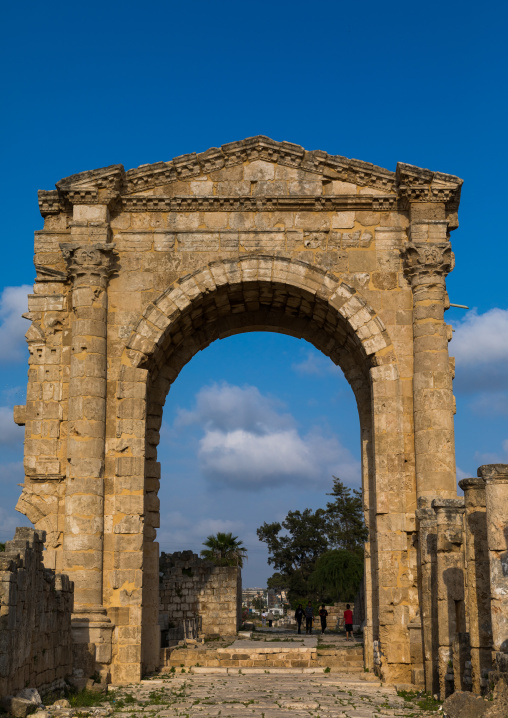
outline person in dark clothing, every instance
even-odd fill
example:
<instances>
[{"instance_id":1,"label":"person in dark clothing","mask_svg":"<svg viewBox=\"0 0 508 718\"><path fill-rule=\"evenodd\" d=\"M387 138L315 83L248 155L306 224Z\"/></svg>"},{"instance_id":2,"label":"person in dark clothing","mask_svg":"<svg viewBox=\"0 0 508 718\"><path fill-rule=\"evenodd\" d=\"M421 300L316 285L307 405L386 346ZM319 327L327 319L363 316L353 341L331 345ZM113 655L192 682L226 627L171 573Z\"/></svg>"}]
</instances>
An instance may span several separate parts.
<instances>
[{"instance_id":1,"label":"person in dark clothing","mask_svg":"<svg viewBox=\"0 0 508 718\"><path fill-rule=\"evenodd\" d=\"M305 609L306 625L306 634L312 634L312 628L314 613L311 601L309 601Z\"/></svg>"},{"instance_id":2,"label":"person in dark clothing","mask_svg":"<svg viewBox=\"0 0 508 718\"><path fill-rule=\"evenodd\" d=\"M303 619L304 613L304 611L301 603L299 603L297 608L295 612L295 619L297 623L298 629L298 634L301 634L301 624Z\"/></svg>"},{"instance_id":3,"label":"person in dark clothing","mask_svg":"<svg viewBox=\"0 0 508 718\"><path fill-rule=\"evenodd\" d=\"M321 633L324 634L327 626L327 619L328 613L326 609L324 604L323 603L319 611L319 614L321 622Z\"/></svg>"}]
</instances>

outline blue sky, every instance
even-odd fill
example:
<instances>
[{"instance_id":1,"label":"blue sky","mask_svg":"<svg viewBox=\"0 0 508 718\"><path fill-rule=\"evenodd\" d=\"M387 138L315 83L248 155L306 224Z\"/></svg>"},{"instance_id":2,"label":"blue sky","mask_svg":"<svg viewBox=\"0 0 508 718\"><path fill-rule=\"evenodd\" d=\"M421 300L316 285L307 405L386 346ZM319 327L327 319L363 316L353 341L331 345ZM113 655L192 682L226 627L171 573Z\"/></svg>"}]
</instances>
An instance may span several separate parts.
<instances>
[{"instance_id":1,"label":"blue sky","mask_svg":"<svg viewBox=\"0 0 508 718\"><path fill-rule=\"evenodd\" d=\"M457 461L460 476L474 474L479 463L508 460L508 307L504 226L506 182L506 4L413 3L273 2L113 3L10 4L3 9L2 56L2 261L0 269L0 540L7 538L24 519L13 511L22 478L22 432L11 423L12 404L23 403L27 369L23 335L29 324L20 318L34 274L32 263L33 231L43 226L37 207L37 189L51 189L62 176L119 162L125 169L259 134L371 162L393 170L398 160L458 175L464 179L459 228L452 236L457 265L447 281L452 302L469 305L470 311L451 309L446 316L456 329L450 352L457 357ZM322 505L334 471L355 485L359 476L358 422L352 393L339 371L307 344L278 335L252 333L215 343L185 367L169 394L162 433L161 548L198 550L208 532L230 529L243 538L251 553L243 583L260 585L269 573L263 547L255 539L255 529L262 521L282 518L289 509Z\"/></svg>"}]
</instances>

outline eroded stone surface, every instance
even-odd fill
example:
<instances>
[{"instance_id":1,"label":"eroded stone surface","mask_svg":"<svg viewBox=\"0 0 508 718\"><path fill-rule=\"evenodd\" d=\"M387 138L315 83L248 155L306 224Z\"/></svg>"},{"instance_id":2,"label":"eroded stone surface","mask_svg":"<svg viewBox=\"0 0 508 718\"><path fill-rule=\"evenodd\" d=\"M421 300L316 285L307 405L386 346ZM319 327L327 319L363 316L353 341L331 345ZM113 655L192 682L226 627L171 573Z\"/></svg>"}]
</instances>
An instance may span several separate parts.
<instances>
[{"instance_id":1,"label":"eroded stone surface","mask_svg":"<svg viewBox=\"0 0 508 718\"><path fill-rule=\"evenodd\" d=\"M45 227L35 234L36 283L28 304L30 365L26 407L17 407L15 420L25 424L25 483L17 508L47 534L46 566L65 571L75 585L75 608L89 628L76 633L78 640L96 643L98 663L117 684L135 680L159 664L158 587L159 466L156 455L164 403L169 388L186 362L216 339L253 329L282 332L308 340L341 367L355 394L360 412L364 507L370 536L366 546L366 663L389 680L410 683L422 670L422 659L411 648L407 625L415 634L431 624L418 625L418 581L415 514L418 497L456 497L453 423L452 364L448 355L449 332L443 318L448 299L444 280L454 264L448 233L456 227L461 179L400 163L395 173L370 164L259 137L127 171L120 165L84 172L59 181L55 190L38 194Z\"/></svg>"}]
</instances>

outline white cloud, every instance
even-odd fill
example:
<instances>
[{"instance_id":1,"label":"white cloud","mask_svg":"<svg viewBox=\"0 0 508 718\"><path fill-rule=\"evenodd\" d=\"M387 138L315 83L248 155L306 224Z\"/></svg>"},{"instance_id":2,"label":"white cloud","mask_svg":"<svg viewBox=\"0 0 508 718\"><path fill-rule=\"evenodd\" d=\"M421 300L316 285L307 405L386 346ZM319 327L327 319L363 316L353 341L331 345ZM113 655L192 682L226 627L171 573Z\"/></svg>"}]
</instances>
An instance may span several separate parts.
<instances>
[{"instance_id":1,"label":"white cloud","mask_svg":"<svg viewBox=\"0 0 508 718\"><path fill-rule=\"evenodd\" d=\"M501 361L508 362L508 309L493 308L482 314L478 314L476 309L469 311L462 320L453 325L455 330L452 344L453 352L462 365L480 365L497 363Z\"/></svg>"},{"instance_id":2,"label":"white cloud","mask_svg":"<svg viewBox=\"0 0 508 718\"><path fill-rule=\"evenodd\" d=\"M359 479L359 464L346 448L342 446L336 437L325 437L316 429L302 437L295 429L268 433L260 435L239 429L231 432L212 431L208 430L200 442L199 455L201 470L205 476L223 485L249 489L281 484L305 486L329 485L332 475L338 475L348 483L352 482L357 483Z\"/></svg>"},{"instance_id":3,"label":"white cloud","mask_svg":"<svg viewBox=\"0 0 508 718\"><path fill-rule=\"evenodd\" d=\"M497 393L508 388L508 309L493 308L482 314L478 313L476 309L469 311L462 320L454 324L454 333L449 352L456 356L456 380L455 385L457 392L470 393L483 392L487 394ZM502 410L502 400L493 396L478 397L473 408L481 412L483 407L498 413L506 413Z\"/></svg>"},{"instance_id":4,"label":"white cloud","mask_svg":"<svg viewBox=\"0 0 508 718\"><path fill-rule=\"evenodd\" d=\"M15 287L5 287L0 297L0 362L15 362L24 359L24 355L23 350L25 346L25 342L24 335L28 328L29 324L21 315L27 311L27 294L32 291L31 285L22 285Z\"/></svg>"},{"instance_id":5,"label":"white cloud","mask_svg":"<svg viewBox=\"0 0 508 718\"><path fill-rule=\"evenodd\" d=\"M305 359L291 365L292 370L293 370L300 374L321 377L333 374L337 374L342 375L340 368L335 365L332 361L322 354L308 350Z\"/></svg>"},{"instance_id":6,"label":"white cloud","mask_svg":"<svg viewBox=\"0 0 508 718\"><path fill-rule=\"evenodd\" d=\"M13 411L12 407L0 406L0 445L4 444L7 445L20 444L23 442L24 434L24 427L17 426L14 422L13 417Z\"/></svg>"},{"instance_id":7,"label":"white cloud","mask_svg":"<svg viewBox=\"0 0 508 718\"><path fill-rule=\"evenodd\" d=\"M291 415L280 411L283 407L283 403L272 397L262 395L255 386L238 387L224 382L203 387L196 396L196 407L190 411L183 409L178 410L175 427L179 428L187 425L198 424L224 431L234 430L239 427L254 433L262 433L270 429L280 429L294 425L294 420Z\"/></svg>"},{"instance_id":8,"label":"white cloud","mask_svg":"<svg viewBox=\"0 0 508 718\"><path fill-rule=\"evenodd\" d=\"M202 425L205 433L199 441L198 454L202 475L214 484L232 488L251 490L271 486L290 485L303 487L328 486L332 475L339 475L345 482L359 484L360 464L334 435L324 435L319 428L314 427L304 435L299 433L295 420L289 413L283 411L283 404L271 397L263 396L255 386L238 387L225 383L205 387L197 395L195 409L188 411L180 410L175 423L177 428L192 424Z\"/></svg>"}]
</instances>

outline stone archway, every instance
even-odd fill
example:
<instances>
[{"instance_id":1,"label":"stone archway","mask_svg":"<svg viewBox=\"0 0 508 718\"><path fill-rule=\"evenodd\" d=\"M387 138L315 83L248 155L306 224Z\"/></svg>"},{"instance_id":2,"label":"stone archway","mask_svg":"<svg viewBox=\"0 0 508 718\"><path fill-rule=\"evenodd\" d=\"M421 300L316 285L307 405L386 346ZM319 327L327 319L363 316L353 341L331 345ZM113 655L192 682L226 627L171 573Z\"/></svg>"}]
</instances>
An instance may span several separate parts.
<instances>
[{"instance_id":1,"label":"stone archway","mask_svg":"<svg viewBox=\"0 0 508 718\"><path fill-rule=\"evenodd\" d=\"M455 228L461 181L454 177L399 164L395 173L367 164L260 137L126 172L119 166L77 174L58 183L56 191L39 193L45 228L36 234L36 286L29 304L32 326L27 337L31 355L27 406L18 409L17 420L26 424L25 483L18 507L40 527L50 527L46 563L69 574L75 585L75 640L96 642L98 662L110 668L114 682L132 681L158 663L157 592L158 465L156 454L163 403L171 383L194 354L218 338L250 330L280 331L307 339L341 366L356 395L361 424L364 499L370 535L366 548L368 611L366 660L391 681L410 682L422 668L422 658L414 654L413 644L420 642L416 510L418 501L429 496L455 497L452 378L443 313L447 302L445 277L453 265L448 232Z\"/></svg>"}]
</instances>

